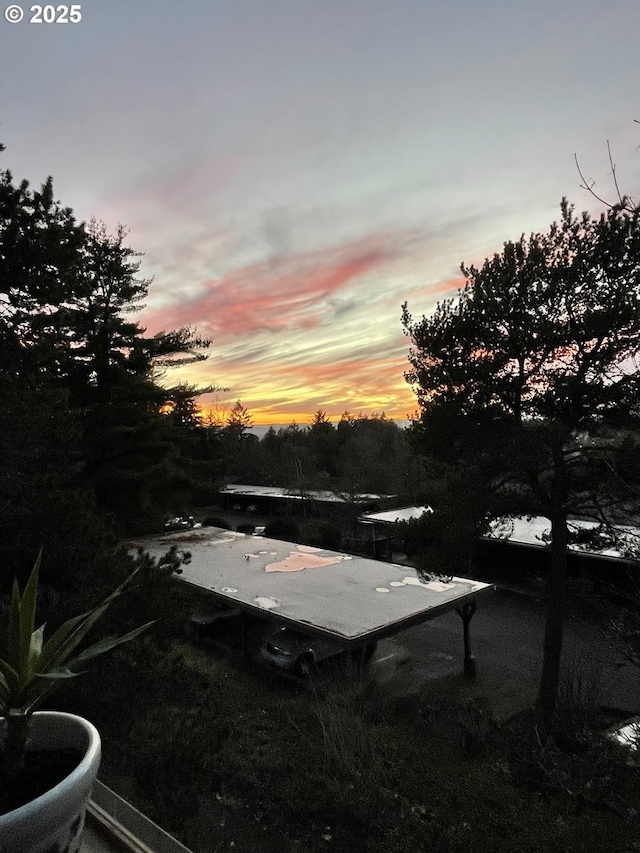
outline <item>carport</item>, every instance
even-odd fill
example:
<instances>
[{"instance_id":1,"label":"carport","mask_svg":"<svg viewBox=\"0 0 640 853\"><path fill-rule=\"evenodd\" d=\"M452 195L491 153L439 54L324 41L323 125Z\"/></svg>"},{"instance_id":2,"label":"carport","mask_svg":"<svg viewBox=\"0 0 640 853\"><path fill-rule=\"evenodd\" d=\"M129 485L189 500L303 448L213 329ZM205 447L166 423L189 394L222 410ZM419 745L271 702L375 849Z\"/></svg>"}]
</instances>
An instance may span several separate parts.
<instances>
[{"instance_id":1,"label":"carport","mask_svg":"<svg viewBox=\"0 0 640 853\"><path fill-rule=\"evenodd\" d=\"M632 593L637 575L637 555L640 542L640 527L630 524L602 525L597 521L586 519L569 519L567 523L570 539L567 549L567 573L569 577L580 577L604 586L605 590L617 587ZM522 577L526 578L526 573L539 575L548 572L550 565L551 523L547 518L540 516L504 516L493 520L489 529L481 539L484 546L491 549L491 556L516 549L520 554L529 555L530 559L518 558L517 565Z\"/></svg>"},{"instance_id":2,"label":"carport","mask_svg":"<svg viewBox=\"0 0 640 853\"><path fill-rule=\"evenodd\" d=\"M191 561L183 566L176 578L220 602L266 620L310 634L323 636L350 651L363 650L366 645L453 610L460 615L463 627L464 672L472 676L475 672L475 662L471 653L470 624L478 601L494 589L490 584L463 578L420 578L413 568L279 540L243 535L211 528L203 528L183 533L170 534L133 542L157 558L172 545L191 553Z\"/></svg>"},{"instance_id":3,"label":"carport","mask_svg":"<svg viewBox=\"0 0 640 853\"><path fill-rule=\"evenodd\" d=\"M357 522L360 527L368 532L366 539L371 544L372 556L379 558L383 556L391 561L393 553L393 542L397 529L396 524L419 519L426 513L433 513L432 507L422 505L397 508L384 511L364 513L357 518Z\"/></svg>"},{"instance_id":4,"label":"carport","mask_svg":"<svg viewBox=\"0 0 640 853\"><path fill-rule=\"evenodd\" d=\"M362 510L389 504L394 496L373 494L360 494L349 496L326 490L287 489L282 487L229 484L219 491L218 496L222 507L227 509L258 510L261 514L272 516L280 514L306 514L307 510L330 512L344 512L345 507L353 506Z\"/></svg>"}]
</instances>

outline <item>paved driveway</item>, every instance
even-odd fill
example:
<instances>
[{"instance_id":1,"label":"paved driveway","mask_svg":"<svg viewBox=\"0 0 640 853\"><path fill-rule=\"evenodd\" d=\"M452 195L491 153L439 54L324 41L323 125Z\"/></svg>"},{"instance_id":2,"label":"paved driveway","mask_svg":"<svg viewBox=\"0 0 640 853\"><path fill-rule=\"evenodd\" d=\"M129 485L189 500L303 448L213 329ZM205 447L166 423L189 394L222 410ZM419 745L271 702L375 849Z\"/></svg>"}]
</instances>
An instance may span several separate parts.
<instances>
[{"instance_id":1,"label":"paved driveway","mask_svg":"<svg viewBox=\"0 0 640 853\"><path fill-rule=\"evenodd\" d=\"M534 703L537 694L545 619L544 602L538 597L522 592L498 588L494 594L483 599L471 622L471 650L476 660L477 675L470 679L463 674L463 631L461 618L454 611L379 642L377 651L365 670L364 681L379 690L383 696L400 697L423 693L437 700L446 697L454 699L472 698L496 720L503 720ZM606 636L602 619L568 616L565 625L564 664L567 682L582 700L629 715L640 714L640 668L621 667L622 659ZM275 629L274 625L255 620L250 625L249 652L255 663L261 668L259 649L263 637ZM221 642L221 647L240 657L241 644L237 630Z\"/></svg>"},{"instance_id":2,"label":"paved driveway","mask_svg":"<svg viewBox=\"0 0 640 853\"><path fill-rule=\"evenodd\" d=\"M498 588L495 594L482 602L471 622L471 647L477 663L477 673L474 679L465 677L462 671L463 647L461 618L451 613L382 641L369 667L368 677L395 696L409 695L421 690L436 697L472 697L497 719L504 719L530 705L536 697L540 667L545 614L543 602L534 596ZM564 661L567 683L587 701L628 714L640 713L640 669L617 666L623 660L607 639L603 626L592 620L569 616L565 628Z\"/></svg>"}]
</instances>

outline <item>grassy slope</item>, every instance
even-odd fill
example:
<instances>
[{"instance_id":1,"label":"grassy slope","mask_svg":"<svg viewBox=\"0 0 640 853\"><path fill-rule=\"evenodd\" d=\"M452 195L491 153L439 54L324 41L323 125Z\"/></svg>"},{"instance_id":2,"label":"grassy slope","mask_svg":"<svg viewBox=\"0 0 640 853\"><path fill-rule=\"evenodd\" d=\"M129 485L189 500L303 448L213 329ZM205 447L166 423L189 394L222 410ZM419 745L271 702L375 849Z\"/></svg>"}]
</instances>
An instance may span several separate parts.
<instances>
[{"instance_id":1,"label":"grassy slope","mask_svg":"<svg viewBox=\"0 0 640 853\"><path fill-rule=\"evenodd\" d=\"M228 849L232 840L236 852L305 850L396 851L543 851L628 851L640 837L638 822L638 771L627 768L616 752L598 739L565 744L563 750L544 745L530 726L498 730L472 706L426 706L418 699L403 706L386 706L381 697L359 695L339 682L331 689L296 691L268 682L260 674L232 665L180 640L160 642L157 632L99 662L92 673L69 684L62 703L88 716L100 727L104 742L104 780L198 853Z\"/></svg>"}]
</instances>

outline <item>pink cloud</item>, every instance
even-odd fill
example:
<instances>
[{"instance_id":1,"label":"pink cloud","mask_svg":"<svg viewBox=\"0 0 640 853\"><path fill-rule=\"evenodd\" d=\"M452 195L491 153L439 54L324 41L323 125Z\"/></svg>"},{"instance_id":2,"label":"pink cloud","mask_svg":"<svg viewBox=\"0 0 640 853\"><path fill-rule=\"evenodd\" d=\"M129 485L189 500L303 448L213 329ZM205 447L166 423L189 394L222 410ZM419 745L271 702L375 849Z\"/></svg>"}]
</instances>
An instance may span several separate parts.
<instances>
[{"instance_id":1,"label":"pink cloud","mask_svg":"<svg viewBox=\"0 0 640 853\"><path fill-rule=\"evenodd\" d=\"M359 277L383 267L397 256L397 248L377 236L364 239L344 248L313 252L288 258L261 262L203 282L203 294L188 301L177 301L159 310L145 312L141 320L151 333L185 325L196 325L204 334L210 334L218 340L265 331L275 332L284 329L312 329L322 320L316 309L329 297L347 287Z\"/></svg>"},{"instance_id":2,"label":"pink cloud","mask_svg":"<svg viewBox=\"0 0 640 853\"><path fill-rule=\"evenodd\" d=\"M231 389L229 399L242 399L259 421L285 422L291 417L304 422L318 407L337 417L344 411L371 413L385 411L389 416L402 417L415 410L415 398L406 381L408 343L401 330L400 307L405 298L416 311L440 298L452 295L465 284L463 277L450 275L421 285L413 265L417 247L415 237L401 228L323 250L279 257L246 266L201 282L199 295L180 301L178 292L173 303L144 314L141 320L151 333L184 325L196 326L199 333L215 339L210 361L191 368L190 380L198 384L221 384ZM353 331L359 321L363 334Z\"/></svg>"}]
</instances>

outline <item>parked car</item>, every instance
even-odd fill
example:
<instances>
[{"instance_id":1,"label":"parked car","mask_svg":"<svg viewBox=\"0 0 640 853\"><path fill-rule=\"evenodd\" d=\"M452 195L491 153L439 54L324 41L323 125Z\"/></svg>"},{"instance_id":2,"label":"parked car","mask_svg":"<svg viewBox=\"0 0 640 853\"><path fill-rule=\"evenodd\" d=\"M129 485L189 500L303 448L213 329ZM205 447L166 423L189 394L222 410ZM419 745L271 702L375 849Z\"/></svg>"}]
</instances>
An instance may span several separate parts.
<instances>
[{"instance_id":1,"label":"parked car","mask_svg":"<svg viewBox=\"0 0 640 853\"><path fill-rule=\"evenodd\" d=\"M226 630L239 626L242 618L242 611L216 602L206 602L193 611L190 617L191 628L197 637L205 639L218 637Z\"/></svg>"},{"instance_id":2,"label":"parked car","mask_svg":"<svg viewBox=\"0 0 640 853\"><path fill-rule=\"evenodd\" d=\"M172 530L192 529L195 525L195 519L191 516L189 517L174 517L165 522L165 529Z\"/></svg>"},{"instance_id":3,"label":"parked car","mask_svg":"<svg viewBox=\"0 0 640 853\"><path fill-rule=\"evenodd\" d=\"M322 662L347 656L347 651L341 646L321 636L310 636L291 628L284 627L278 629L266 637L262 643L261 656L269 665L292 673L301 678L308 678L316 669L318 665ZM366 663L373 656L377 644L373 642L365 647L364 659Z\"/></svg>"}]
</instances>

